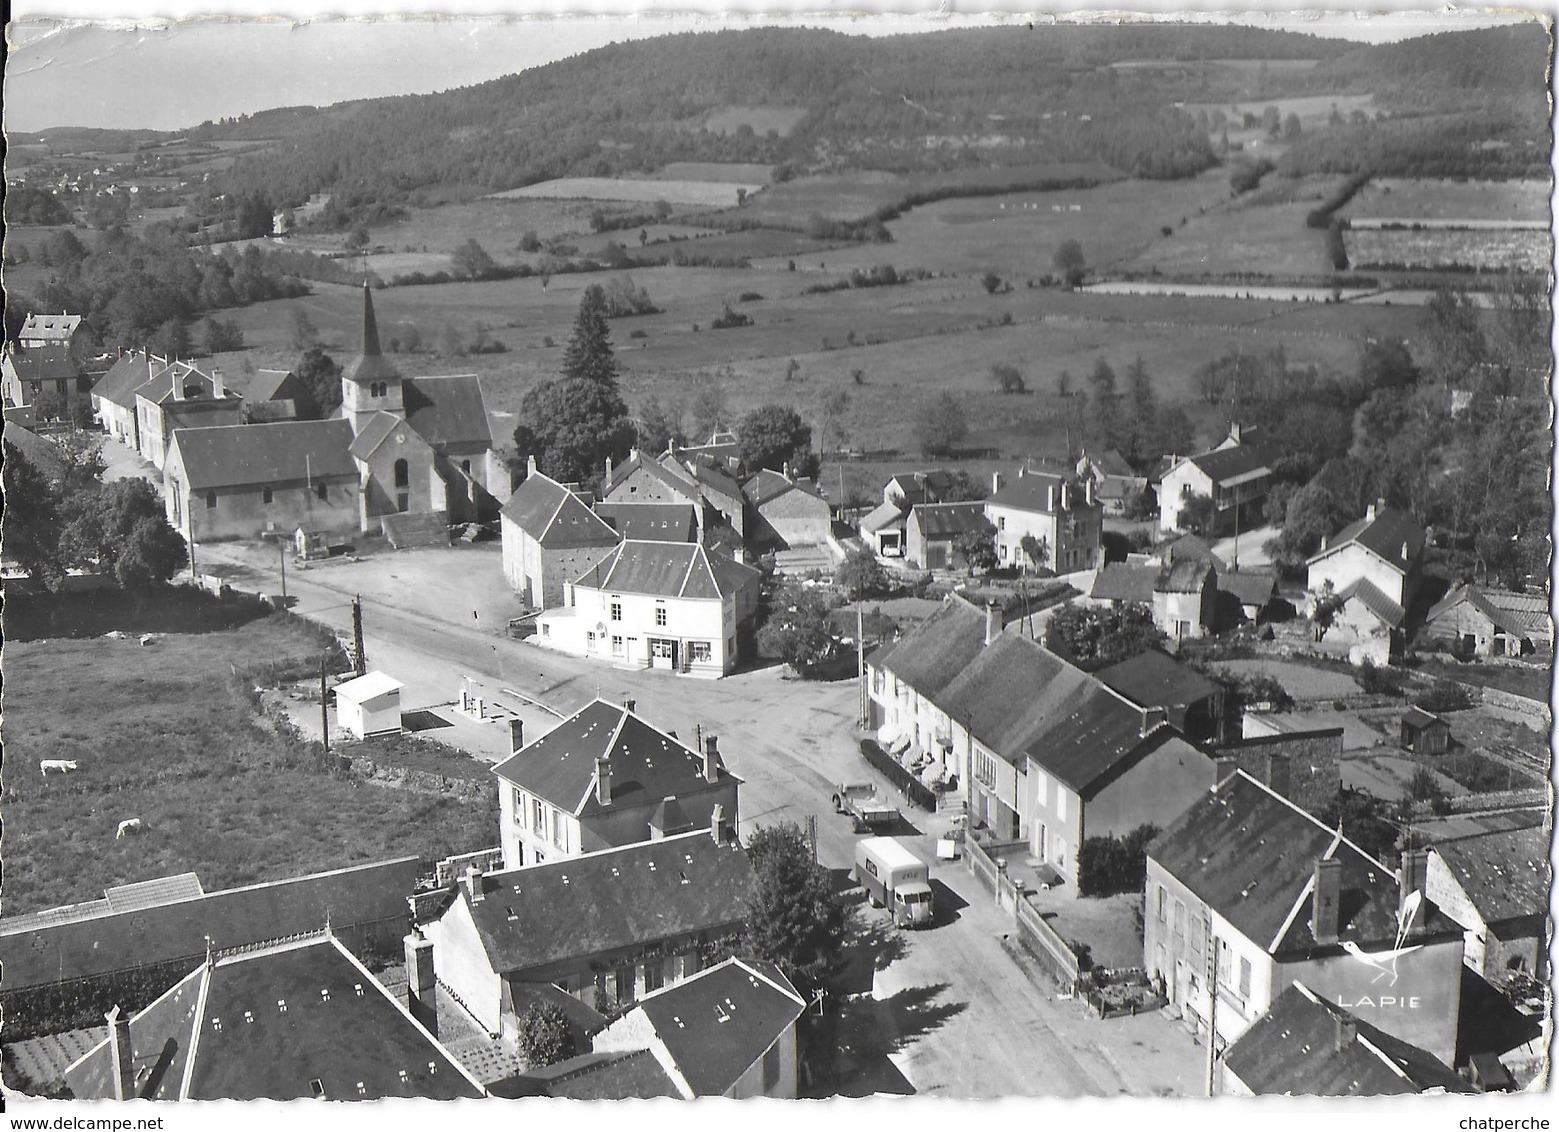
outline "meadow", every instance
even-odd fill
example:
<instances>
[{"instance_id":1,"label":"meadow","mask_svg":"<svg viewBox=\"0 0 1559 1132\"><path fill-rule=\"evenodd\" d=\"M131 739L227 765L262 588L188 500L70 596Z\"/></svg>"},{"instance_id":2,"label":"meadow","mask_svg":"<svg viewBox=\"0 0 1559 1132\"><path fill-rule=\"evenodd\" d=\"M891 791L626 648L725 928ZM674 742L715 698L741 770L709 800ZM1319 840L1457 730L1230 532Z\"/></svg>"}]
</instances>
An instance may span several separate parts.
<instances>
[{"instance_id":1,"label":"meadow","mask_svg":"<svg viewBox=\"0 0 1559 1132\"><path fill-rule=\"evenodd\" d=\"M550 199L604 201L626 201L649 204L662 200L674 205L720 208L735 206L739 191L754 193L763 188L763 183L738 183L703 180L676 180L649 178L570 177L545 181L493 194L491 199L505 200L528 199Z\"/></svg>"},{"instance_id":2,"label":"meadow","mask_svg":"<svg viewBox=\"0 0 1559 1132\"><path fill-rule=\"evenodd\" d=\"M1548 232L1524 230L1472 230L1350 229L1343 235L1350 259L1358 270L1450 270L1539 272L1548 270L1552 262L1552 241Z\"/></svg>"},{"instance_id":3,"label":"meadow","mask_svg":"<svg viewBox=\"0 0 1559 1132\"><path fill-rule=\"evenodd\" d=\"M267 618L234 630L162 636L145 649L132 637L6 643L5 910L8 915L100 897L104 887L195 870L208 891L413 853L431 860L493 843L497 798L467 802L363 784L321 772L309 748L275 732L251 707L245 684L228 670L292 659L307 663L320 651L317 637L289 618ZM38 775L42 759L77 759L80 769L71 775ZM144 823L141 835L116 840L118 822L136 816Z\"/></svg>"},{"instance_id":4,"label":"meadow","mask_svg":"<svg viewBox=\"0 0 1559 1132\"><path fill-rule=\"evenodd\" d=\"M1367 218L1391 218L1410 222L1417 219L1549 222L1549 184L1530 180L1490 181L1380 178L1369 181L1339 214L1353 222Z\"/></svg>"}]
</instances>

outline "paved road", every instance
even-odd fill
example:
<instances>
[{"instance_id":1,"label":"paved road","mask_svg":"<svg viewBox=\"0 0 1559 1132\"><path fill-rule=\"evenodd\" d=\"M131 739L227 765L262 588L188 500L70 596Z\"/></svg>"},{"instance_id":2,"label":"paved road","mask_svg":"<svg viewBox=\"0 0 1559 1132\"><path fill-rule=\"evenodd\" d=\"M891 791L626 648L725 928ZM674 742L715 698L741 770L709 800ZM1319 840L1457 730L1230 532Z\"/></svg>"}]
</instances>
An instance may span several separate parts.
<instances>
[{"instance_id":1,"label":"paved road","mask_svg":"<svg viewBox=\"0 0 1559 1132\"><path fill-rule=\"evenodd\" d=\"M784 679L778 668L742 673L720 681L692 680L655 672L617 670L503 637L505 591L493 552L467 549L411 552L289 573L288 588L299 611L341 631L350 630L350 598L362 593L369 658L437 702L452 700L463 676L535 697L566 714L596 697L636 699L638 712L687 738L698 723L717 736L726 765L742 777L741 829L817 815L820 860L837 871L850 867L856 837L828 803L835 782L877 778L854 747L858 695L855 683L815 684ZM1157 1014L1102 1023L1084 1015L1079 1003L1058 1001L1044 982L1028 978L1002 942L1013 926L961 863L938 863L933 870L948 918L927 932L894 933L880 910L860 909L861 922L879 933L889 949L868 998L845 1007L845 1023L855 1037L842 1087L848 1092L920 1092L962 1097L1019 1096L1156 1095L1197 1090L1199 1054L1186 1037ZM266 573L272 558L231 544L202 547L206 570L224 563L243 587L275 592L280 578ZM905 839L929 861L934 837L949 819L913 812ZM456 603L442 588L452 576L463 600Z\"/></svg>"}]
</instances>

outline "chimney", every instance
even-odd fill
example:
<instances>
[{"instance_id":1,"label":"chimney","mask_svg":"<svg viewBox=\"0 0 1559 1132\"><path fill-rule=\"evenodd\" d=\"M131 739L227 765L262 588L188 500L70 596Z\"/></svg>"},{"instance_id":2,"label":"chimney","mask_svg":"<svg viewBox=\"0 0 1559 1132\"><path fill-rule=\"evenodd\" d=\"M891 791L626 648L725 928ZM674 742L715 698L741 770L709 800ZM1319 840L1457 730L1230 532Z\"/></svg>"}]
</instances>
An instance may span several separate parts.
<instances>
[{"instance_id":1,"label":"chimney","mask_svg":"<svg viewBox=\"0 0 1559 1132\"><path fill-rule=\"evenodd\" d=\"M1317 943L1332 944L1338 941L1340 929L1341 879L1342 862L1336 859L1321 859L1316 861L1312 896L1311 931Z\"/></svg>"},{"instance_id":2,"label":"chimney","mask_svg":"<svg viewBox=\"0 0 1559 1132\"><path fill-rule=\"evenodd\" d=\"M1095 483L1093 478L1090 474L1084 481L1084 495L1086 504L1091 507L1095 504Z\"/></svg>"},{"instance_id":3,"label":"chimney","mask_svg":"<svg viewBox=\"0 0 1559 1132\"><path fill-rule=\"evenodd\" d=\"M1062 511L1071 509L1071 484L1067 481L1063 481L1060 490L1060 499Z\"/></svg>"},{"instance_id":4,"label":"chimney","mask_svg":"<svg viewBox=\"0 0 1559 1132\"><path fill-rule=\"evenodd\" d=\"M532 476L536 475L538 470L534 453L527 456L527 475Z\"/></svg>"},{"instance_id":5,"label":"chimney","mask_svg":"<svg viewBox=\"0 0 1559 1132\"><path fill-rule=\"evenodd\" d=\"M408 1009L415 1019L436 1037L438 1032L433 942L425 937L419 927L414 927L412 932L403 938L407 980Z\"/></svg>"},{"instance_id":6,"label":"chimney","mask_svg":"<svg viewBox=\"0 0 1559 1132\"><path fill-rule=\"evenodd\" d=\"M172 399L177 402L182 402L185 398L185 393L182 376L175 370L170 377L170 381L172 389Z\"/></svg>"},{"instance_id":7,"label":"chimney","mask_svg":"<svg viewBox=\"0 0 1559 1132\"><path fill-rule=\"evenodd\" d=\"M1274 753L1268 757L1268 777L1267 786L1274 792L1286 798L1292 798L1291 758L1288 754Z\"/></svg>"},{"instance_id":8,"label":"chimney","mask_svg":"<svg viewBox=\"0 0 1559 1132\"><path fill-rule=\"evenodd\" d=\"M724 811L723 804L716 803L711 812L710 825L710 835L715 844L719 845L723 843L723 833Z\"/></svg>"},{"instance_id":9,"label":"chimney","mask_svg":"<svg viewBox=\"0 0 1559 1132\"><path fill-rule=\"evenodd\" d=\"M485 893L481 869L474 865L468 865L465 876L465 884L470 901L474 904L482 901L485 897Z\"/></svg>"},{"instance_id":10,"label":"chimney","mask_svg":"<svg viewBox=\"0 0 1559 1132\"><path fill-rule=\"evenodd\" d=\"M703 775L706 781L712 783L716 781L719 762L718 757L717 736L710 735L704 737L703 756Z\"/></svg>"},{"instance_id":11,"label":"chimney","mask_svg":"<svg viewBox=\"0 0 1559 1132\"><path fill-rule=\"evenodd\" d=\"M1413 849L1402 852L1401 865L1397 873L1399 890L1398 916L1401 929L1406 933L1410 933L1423 926L1425 917L1423 903L1426 898L1427 851L1423 849ZM1415 891L1420 895L1412 908L1412 916L1408 916L1408 902Z\"/></svg>"},{"instance_id":12,"label":"chimney","mask_svg":"<svg viewBox=\"0 0 1559 1132\"><path fill-rule=\"evenodd\" d=\"M609 758L599 756L596 760L596 794L598 803L603 806L611 805L611 768Z\"/></svg>"},{"instance_id":13,"label":"chimney","mask_svg":"<svg viewBox=\"0 0 1559 1132\"><path fill-rule=\"evenodd\" d=\"M998 471L992 473L992 494L999 493L1004 486L1002 474Z\"/></svg>"},{"instance_id":14,"label":"chimney","mask_svg":"<svg viewBox=\"0 0 1559 1132\"><path fill-rule=\"evenodd\" d=\"M608 454L604 459L604 464L605 480L610 481L613 471L613 460Z\"/></svg>"},{"instance_id":15,"label":"chimney","mask_svg":"<svg viewBox=\"0 0 1559 1132\"><path fill-rule=\"evenodd\" d=\"M1366 510L1365 518L1367 522L1374 522L1377 518L1380 510L1383 506L1383 500L1369 503Z\"/></svg>"},{"instance_id":16,"label":"chimney","mask_svg":"<svg viewBox=\"0 0 1559 1132\"><path fill-rule=\"evenodd\" d=\"M1405 540L1401 549L1401 559L1405 562L1409 559L1410 551L1409 545Z\"/></svg>"},{"instance_id":17,"label":"chimney","mask_svg":"<svg viewBox=\"0 0 1559 1132\"><path fill-rule=\"evenodd\" d=\"M782 474L786 481L793 482L790 462L786 461L783 466Z\"/></svg>"},{"instance_id":18,"label":"chimney","mask_svg":"<svg viewBox=\"0 0 1559 1132\"><path fill-rule=\"evenodd\" d=\"M1046 510L1052 513L1056 510L1056 490L1054 484L1047 485L1047 492L1046 497L1047 501Z\"/></svg>"},{"instance_id":19,"label":"chimney","mask_svg":"<svg viewBox=\"0 0 1559 1132\"><path fill-rule=\"evenodd\" d=\"M110 1033L109 1049L113 1074L112 1082L115 1100L135 1099L133 1054L128 1020L122 1013L117 1003L106 1016Z\"/></svg>"},{"instance_id":20,"label":"chimney","mask_svg":"<svg viewBox=\"0 0 1559 1132\"><path fill-rule=\"evenodd\" d=\"M632 698L624 698L622 701L623 710L628 713L635 713L636 705L636 700Z\"/></svg>"},{"instance_id":21,"label":"chimney","mask_svg":"<svg viewBox=\"0 0 1559 1132\"><path fill-rule=\"evenodd\" d=\"M1231 421L1228 439L1232 441L1237 447L1241 442L1241 425L1236 421Z\"/></svg>"},{"instance_id":22,"label":"chimney","mask_svg":"<svg viewBox=\"0 0 1559 1132\"><path fill-rule=\"evenodd\" d=\"M520 752L524 745L524 724L522 719L511 717L509 721L510 743L511 754Z\"/></svg>"},{"instance_id":23,"label":"chimney","mask_svg":"<svg viewBox=\"0 0 1559 1132\"><path fill-rule=\"evenodd\" d=\"M1233 775L1238 769L1238 761L1235 757L1227 755L1220 755L1215 758L1215 785L1224 781Z\"/></svg>"},{"instance_id":24,"label":"chimney","mask_svg":"<svg viewBox=\"0 0 1559 1132\"><path fill-rule=\"evenodd\" d=\"M674 437L670 437L668 441L667 453L675 458L677 446Z\"/></svg>"},{"instance_id":25,"label":"chimney","mask_svg":"<svg viewBox=\"0 0 1559 1132\"><path fill-rule=\"evenodd\" d=\"M1353 1045L1358 1036L1358 1027L1356 1018L1349 1014L1342 1014L1334 1015L1335 1029L1335 1047L1338 1052L1344 1052Z\"/></svg>"},{"instance_id":26,"label":"chimney","mask_svg":"<svg viewBox=\"0 0 1559 1132\"><path fill-rule=\"evenodd\" d=\"M219 367L212 367L211 376L213 387L213 398L219 400L223 399L226 395L225 383L221 371Z\"/></svg>"},{"instance_id":27,"label":"chimney","mask_svg":"<svg viewBox=\"0 0 1559 1132\"><path fill-rule=\"evenodd\" d=\"M989 645L1000 635L1003 625L1003 621L1001 607L994 601L987 601L985 608L986 617L985 628L985 644Z\"/></svg>"},{"instance_id":28,"label":"chimney","mask_svg":"<svg viewBox=\"0 0 1559 1132\"><path fill-rule=\"evenodd\" d=\"M1142 708L1139 735L1145 737L1155 728L1166 721L1166 711L1164 707L1155 706Z\"/></svg>"}]
</instances>

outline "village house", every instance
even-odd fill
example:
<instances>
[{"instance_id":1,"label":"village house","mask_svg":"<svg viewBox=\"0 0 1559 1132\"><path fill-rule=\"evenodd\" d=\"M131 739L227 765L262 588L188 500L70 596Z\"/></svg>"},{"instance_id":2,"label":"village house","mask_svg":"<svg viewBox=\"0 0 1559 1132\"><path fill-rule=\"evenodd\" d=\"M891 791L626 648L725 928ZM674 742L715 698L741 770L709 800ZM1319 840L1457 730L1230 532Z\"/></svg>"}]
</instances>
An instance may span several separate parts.
<instances>
[{"instance_id":1,"label":"village house","mask_svg":"<svg viewBox=\"0 0 1559 1132\"><path fill-rule=\"evenodd\" d=\"M24 348L12 342L0 354L0 399L9 408L36 407L39 400L46 395L57 398L62 416L67 416L72 405L89 398L94 378L83 370L67 347L56 344Z\"/></svg>"},{"instance_id":2,"label":"village house","mask_svg":"<svg viewBox=\"0 0 1559 1132\"><path fill-rule=\"evenodd\" d=\"M633 711L633 700L615 706L598 699L494 767L499 780L500 836L505 869L539 864L701 829L718 820L723 828L734 830L739 824L738 791L741 780L722 765L715 736L703 736L701 752L651 725Z\"/></svg>"},{"instance_id":3,"label":"village house","mask_svg":"<svg viewBox=\"0 0 1559 1132\"><path fill-rule=\"evenodd\" d=\"M713 470L709 472L710 483L707 488L677 457L673 448L657 460L636 450L630 453L628 459L616 465L609 465L601 487L602 500L606 503L660 503L681 504L694 507L699 528L706 530L722 522L730 526L740 540L747 527L745 498L733 477Z\"/></svg>"},{"instance_id":4,"label":"village house","mask_svg":"<svg viewBox=\"0 0 1559 1132\"><path fill-rule=\"evenodd\" d=\"M1163 709L1167 723L1194 741L1221 742L1224 735L1225 695L1223 687L1194 669L1176 661L1158 649L1150 649L1093 673L1096 679L1138 707Z\"/></svg>"},{"instance_id":5,"label":"village house","mask_svg":"<svg viewBox=\"0 0 1559 1132\"><path fill-rule=\"evenodd\" d=\"M1425 896L1427 863L1421 851L1404 854L1402 869L1396 873L1315 816L1238 769L1196 800L1148 847L1143 967L1157 980L1189 1028L1206 1042L1213 1009L1208 986L1216 986L1215 1044L1220 1049L1240 1038L1296 979L1356 1017L1449 1063L1454 1063L1460 1006L1462 934Z\"/></svg>"},{"instance_id":6,"label":"village house","mask_svg":"<svg viewBox=\"0 0 1559 1132\"><path fill-rule=\"evenodd\" d=\"M1038 567L1064 574L1102 567L1102 509L1095 496L1095 479L1032 473L1022 468L1014 479L1006 483L1000 473L993 475L993 494L984 501L985 516L996 529L996 548L998 564L1003 567ZM1039 541L1047 552L1042 562L1031 562L1021 544L1026 537Z\"/></svg>"},{"instance_id":7,"label":"village house","mask_svg":"<svg viewBox=\"0 0 1559 1132\"><path fill-rule=\"evenodd\" d=\"M595 1053L649 1050L681 1099L705 1097L796 1099L798 1088L796 1025L807 1004L774 963L734 957L677 983L642 997L632 1010L594 1036Z\"/></svg>"},{"instance_id":8,"label":"village house","mask_svg":"<svg viewBox=\"0 0 1559 1132\"><path fill-rule=\"evenodd\" d=\"M134 390L136 429L141 457L160 471L164 470L171 441L176 430L237 425L243 423L243 399L228 390L218 369L206 375L189 363L174 362Z\"/></svg>"},{"instance_id":9,"label":"village house","mask_svg":"<svg viewBox=\"0 0 1559 1132\"><path fill-rule=\"evenodd\" d=\"M510 497L500 512L503 569L508 582L529 609L549 609L565 605L565 585L579 577L615 550L622 536L588 506L579 493L538 471L532 455L525 480Z\"/></svg>"},{"instance_id":10,"label":"village house","mask_svg":"<svg viewBox=\"0 0 1559 1132\"><path fill-rule=\"evenodd\" d=\"M589 1005L625 1005L698 972L704 949L737 938L756 879L744 848L702 830L572 858L484 875L473 869L457 887L452 903L422 929L433 942L437 979L473 1019L489 1033L511 1040L530 987L548 983Z\"/></svg>"},{"instance_id":11,"label":"village house","mask_svg":"<svg viewBox=\"0 0 1559 1132\"><path fill-rule=\"evenodd\" d=\"M1338 801L1341 789L1341 769L1344 729L1340 727L1322 728L1299 728L1276 730L1269 734L1245 735L1218 743L1212 750L1218 765L1217 777L1220 782L1237 769L1316 817L1331 813ZM1266 721L1283 717L1269 715L1260 717Z\"/></svg>"},{"instance_id":12,"label":"village house","mask_svg":"<svg viewBox=\"0 0 1559 1132\"><path fill-rule=\"evenodd\" d=\"M951 724L946 712L936 705L941 693L1003 630L1002 612L994 606L980 609L957 593L948 596L941 607L898 641L879 648L868 657L870 723L882 743L889 748L912 747L921 754L952 750Z\"/></svg>"},{"instance_id":13,"label":"village house","mask_svg":"<svg viewBox=\"0 0 1559 1132\"><path fill-rule=\"evenodd\" d=\"M857 522L857 531L873 552L880 557L903 557L905 553L905 544L908 516L911 508L894 501L885 501L861 517Z\"/></svg>"},{"instance_id":14,"label":"village house","mask_svg":"<svg viewBox=\"0 0 1559 1132\"><path fill-rule=\"evenodd\" d=\"M905 558L912 565L929 570L953 568L957 561L956 540L966 532L980 530L987 526L984 503L979 502L957 502L916 505L909 513L905 529Z\"/></svg>"},{"instance_id":15,"label":"village house","mask_svg":"<svg viewBox=\"0 0 1559 1132\"><path fill-rule=\"evenodd\" d=\"M1448 643L1451 648L1469 656L1502 656L1513 657L1532 654L1553 655L1554 627L1546 595L1519 593L1467 583L1455 588L1431 608L1426 617L1424 632L1428 639Z\"/></svg>"},{"instance_id":16,"label":"village house","mask_svg":"<svg viewBox=\"0 0 1559 1132\"><path fill-rule=\"evenodd\" d=\"M1243 429L1236 423L1231 426L1228 436L1215 449L1187 458L1171 458L1170 466L1161 473L1159 484L1160 527L1167 532L1183 531L1182 510L1193 496L1203 496L1212 500L1214 533L1222 534L1236 527L1248 529L1258 524L1261 508L1272 478L1272 470L1254 429Z\"/></svg>"},{"instance_id":17,"label":"village house","mask_svg":"<svg viewBox=\"0 0 1559 1132\"><path fill-rule=\"evenodd\" d=\"M1549 831L1540 820L1519 828L1470 831L1456 836L1432 837L1428 854L1427 891L1429 899L1464 930L1464 963L1490 983L1499 986L1515 972L1546 982L1549 968L1548 908L1552 879Z\"/></svg>"},{"instance_id":18,"label":"village house","mask_svg":"<svg viewBox=\"0 0 1559 1132\"><path fill-rule=\"evenodd\" d=\"M308 388L291 370L262 369L249 373L232 374L227 377L227 385L243 398L245 423L264 423L300 419L308 419L318 416L318 409Z\"/></svg>"},{"instance_id":19,"label":"village house","mask_svg":"<svg viewBox=\"0 0 1559 1132\"><path fill-rule=\"evenodd\" d=\"M682 503L616 502L602 501L595 504L594 511L622 540L675 542L702 542L701 510L692 504ZM582 570L571 575L577 577Z\"/></svg>"},{"instance_id":20,"label":"village house","mask_svg":"<svg viewBox=\"0 0 1559 1132\"><path fill-rule=\"evenodd\" d=\"M1220 1066L1219 1093L1230 1096L1379 1096L1476 1092L1448 1064L1423 1049L1392 1036L1313 992L1297 980L1275 998L1270 1009L1227 1048Z\"/></svg>"},{"instance_id":21,"label":"village house","mask_svg":"<svg viewBox=\"0 0 1559 1132\"><path fill-rule=\"evenodd\" d=\"M76 350L84 347L92 332L81 316L63 312L57 315L28 313L17 339L23 349L38 349L61 348L68 350Z\"/></svg>"},{"instance_id":22,"label":"village house","mask_svg":"<svg viewBox=\"0 0 1559 1132\"><path fill-rule=\"evenodd\" d=\"M104 429L110 436L138 452L140 445L135 390L166 370L173 363L145 350L122 353L104 374L94 382L90 394L93 410Z\"/></svg>"},{"instance_id":23,"label":"village house","mask_svg":"<svg viewBox=\"0 0 1559 1132\"><path fill-rule=\"evenodd\" d=\"M565 588L563 607L543 611L538 618L536 644L633 668L659 668L685 675L720 677L734 670L748 646L746 640L758 601L759 572L696 543L623 541Z\"/></svg>"},{"instance_id":24,"label":"village house","mask_svg":"<svg viewBox=\"0 0 1559 1132\"><path fill-rule=\"evenodd\" d=\"M1307 588L1313 602L1328 589L1340 599L1357 595L1362 604L1383 616L1382 612L1410 607L1421 580L1426 533L1406 512L1388 506L1382 500L1369 504L1364 517L1323 541L1320 549L1307 562Z\"/></svg>"},{"instance_id":25,"label":"village house","mask_svg":"<svg viewBox=\"0 0 1559 1132\"><path fill-rule=\"evenodd\" d=\"M168 523L191 543L205 539L254 537L269 531L291 535L300 526L311 532L347 532L359 529L359 473L350 453L351 429L348 421L338 419L177 430L162 475Z\"/></svg>"},{"instance_id":26,"label":"village house","mask_svg":"<svg viewBox=\"0 0 1559 1132\"><path fill-rule=\"evenodd\" d=\"M750 507L752 522L748 543L754 550L790 550L805 547L822 547L827 545L831 532L831 513L829 504L811 480L792 477L788 467L782 473L763 468L747 479L742 488Z\"/></svg>"},{"instance_id":27,"label":"village house","mask_svg":"<svg viewBox=\"0 0 1559 1132\"><path fill-rule=\"evenodd\" d=\"M485 1097L484 1088L437 1039L337 938L327 932L323 937L206 958L147 1007L129 1018L116 1006L108 1013L109 1035L69 1066L64 1076L74 1098L82 1100L374 1100L417 1097L444 1100Z\"/></svg>"},{"instance_id":28,"label":"village house","mask_svg":"<svg viewBox=\"0 0 1559 1132\"><path fill-rule=\"evenodd\" d=\"M1136 472L1116 449L1108 449L1096 455L1081 451L1074 470L1077 481L1093 483L1095 496L1106 514L1121 515L1125 513L1132 499L1140 495L1148 486L1147 477Z\"/></svg>"},{"instance_id":29,"label":"village house","mask_svg":"<svg viewBox=\"0 0 1559 1132\"><path fill-rule=\"evenodd\" d=\"M1089 595L1092 600L1106 602L1116 607L1126 604L1141 604L1151 611L1155 626L1173 641L1201 638L1216 629L1217 574L1209 562L1192 558L1184 558L1165 565L1149 562L1109 563L1095 574Z\"/></svg>"}]
</instances>

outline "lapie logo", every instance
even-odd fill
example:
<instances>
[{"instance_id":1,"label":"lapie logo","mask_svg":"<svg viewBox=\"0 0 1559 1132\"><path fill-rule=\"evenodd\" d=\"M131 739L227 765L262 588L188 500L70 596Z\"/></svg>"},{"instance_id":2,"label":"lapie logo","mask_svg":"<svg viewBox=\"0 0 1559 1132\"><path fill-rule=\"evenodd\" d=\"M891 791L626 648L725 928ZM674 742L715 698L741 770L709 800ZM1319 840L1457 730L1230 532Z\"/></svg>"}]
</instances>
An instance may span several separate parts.
<instances>
[{"instance_id":1,"label":"lapie logo","mask_svg":"<svg viewBox=\"0 0 1559 1132\"><path fill-rule=\"evenodd\" d=\"M1398 928L1394 945L1390 950L1376 952L1364 952L1354 941L1345 941L1341 944L1345 952L1351 957L1376 971L1375 977L1371 981L1371 986L1389 977L1388 987L1395 987L1399 977L1398 963L1402 957L1421 949L1423 945L1403 946L1409 929L1422 901L1422 892L1416 890L1408 896L1398 914Z\"/></svg>"}]
</instances>

